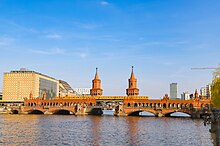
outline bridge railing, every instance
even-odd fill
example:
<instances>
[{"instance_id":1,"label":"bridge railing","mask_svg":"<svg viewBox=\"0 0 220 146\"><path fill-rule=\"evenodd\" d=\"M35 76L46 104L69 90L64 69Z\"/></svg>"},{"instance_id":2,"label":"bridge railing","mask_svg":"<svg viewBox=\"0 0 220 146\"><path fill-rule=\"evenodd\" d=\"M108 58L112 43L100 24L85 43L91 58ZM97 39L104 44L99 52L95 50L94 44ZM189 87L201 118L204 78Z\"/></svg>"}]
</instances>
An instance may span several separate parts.
<instances>
[{"instance_id":1,"label":"bridge railing","mask_svg":"<svg viewBox=\"0 0 220 146\"><path fill-rule=\"evenodd\" d=\"M128 106L124 105L124 107L129 108L140 108L153 109L157 110L162 109L172 109L170 110L175 109L189 110L192 110L192 108L188 107L164 107L160 106L162 107L154 106Z\"/></svg>"}]
</instances>

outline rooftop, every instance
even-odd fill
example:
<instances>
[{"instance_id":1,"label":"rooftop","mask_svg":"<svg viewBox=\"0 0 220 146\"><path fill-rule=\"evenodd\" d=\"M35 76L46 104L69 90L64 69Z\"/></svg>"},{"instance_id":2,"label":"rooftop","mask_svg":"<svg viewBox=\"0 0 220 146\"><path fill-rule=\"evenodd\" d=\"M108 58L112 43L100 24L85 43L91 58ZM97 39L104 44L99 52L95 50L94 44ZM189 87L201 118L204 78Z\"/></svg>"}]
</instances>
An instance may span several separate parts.
<instances>
[{"instance_id":1,"label":"rooftop","mask_svg":"<svg viewBox=\"0 0 220 146\"><path fill-rule=\"evenodd\" d=\"M55 80L58 80L54 78L44 74L34 71L30 70L26 68L20 68L20 70L13 70L9 72L12 73L33 73L47 77Z\"/></svg>"}]
</instances>

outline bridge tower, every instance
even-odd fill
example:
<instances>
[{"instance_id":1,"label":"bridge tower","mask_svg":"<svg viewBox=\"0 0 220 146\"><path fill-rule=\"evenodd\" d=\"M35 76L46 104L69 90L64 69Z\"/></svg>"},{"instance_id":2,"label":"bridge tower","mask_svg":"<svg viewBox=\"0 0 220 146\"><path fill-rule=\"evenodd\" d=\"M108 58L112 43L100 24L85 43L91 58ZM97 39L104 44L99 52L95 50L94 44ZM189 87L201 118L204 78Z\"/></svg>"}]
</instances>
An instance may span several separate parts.
<instances>
[{"instance_id":1,"label":"bridge tower","mask_svg":"<svg viewBox=\"0 0 220 146\"><path fill-rule=\"evenodd\" d=\"M197 89L195 91L195 99L199 99L199 97Z\"/></svg>"},{"instance_id":2,"label":"bridge tower","mask_svg":"<svg viewBox=\"0 0 220 146\"><path fill-rule=\"evenodd\" d=\"M139 95L139 89L135 86L137 86L137 79L135 78L133 68L134 68L132 65L132 70L131 74L130 79L128 79L129 86L126 90L126 94L129 96L135 96Z\"/></svg>"},{"instance_id":3,"label":"bridge tower","mask_svg":"<svg viewBox=\"0 0 220 146\"><path fill-rule=\"evenodd\" d=\"M92 81L92 89L90 89L90 94L93 96L101 96L102 95L102 91L103 91L101 88L101 81L98 77L98 68L96 68L96 72L95 77Z\"/></svg>"}]
</instances>

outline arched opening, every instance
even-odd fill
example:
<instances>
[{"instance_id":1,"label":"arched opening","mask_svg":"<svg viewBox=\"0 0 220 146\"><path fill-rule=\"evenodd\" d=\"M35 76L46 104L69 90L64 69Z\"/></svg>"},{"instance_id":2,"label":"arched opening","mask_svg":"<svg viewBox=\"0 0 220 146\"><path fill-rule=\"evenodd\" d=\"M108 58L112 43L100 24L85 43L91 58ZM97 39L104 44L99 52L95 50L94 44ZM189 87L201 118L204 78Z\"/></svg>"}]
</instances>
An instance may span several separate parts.
<instances>
[{"instance_id":1,"label":"arched opening","mask_svg":"<svg viewBox=\"0 0 220 146\"><path fill-rule=\"evenodd\" d=\"M144 111L135 111L130 113L129 112L128 116L154 116L156 115L150 112Z\"/></svg>"},{"instance_id":2,"label":"arched opening","mask_svg":"<svg viewBox=\"0 0 220 146\"><path fill-rule=\"evenodd\" d=\"M150 103L150 107L152 108L152 103Z\"/></svg>"},{"instance_id":3,"label":"arched opening","mask_svg":"<svg viewBox=\"0 0 220 146\"><path fill-rule=\"evenodd\" d=\"M193 104L190 104L190 109L193 109Z\"/></svg>"},{"instance_id":4,"label":"arched opening","mask_svg":"<svg viewBox=\"0 0 220 146\"><path fill-rule=\"evenodd\" d=\"M184 110L185 106L182 102L181 107L182 110L183 108Z\"/></svg>"},{"instance_id":5,"label":"arched opening","mask_svg":"<svg viewBox=\"0 0 220 146\"><path fill-rule=\"evenodd\" d=\"M72 113L70 111L66 110L61 109L63 110L58 110L54 112L53 113L53 114L60 115L70 115Z\"/></svg>"},{"instance_id":6,"label":"arched opening","mask_svg":"<svg viewBox=\"0 0 220 146\"><path fill-rule=\"evenodd\" d=\"M161 104L159 103L156 105L159 107L161 107Z\"/></svg>"},{"instance_id":7,"label":"arched opening","mask_svg":"<svg viewBox=\"0 0 220 146\"><path fill-rule=\"evenodd\" d=\"M149 106L147 102L146 105L147 108Z\"/></svg>"},{"instance_id":8,"label":"arched opening","mask_svg":"<svg viewBox=\"0 0 220 146\"><path fill-rule=\"evenodd\" d=\"M166 108L166 104L164 102L163 107L164 108Z\"/></svg>"},{"instance_id":9,"label":"arched opening","mask_svg":"<svg viewBox=\"0 0 220 146\"><path fill-rule=\"evenodd\" d=\"M42 111L38 110L31 110L33 111L29 111L28 114L44 114Z\"/></svg>"},{"instance_id":10,"label":"arched opening","mask_svg":"<svg viewBox=\"0 0 220 146\"><path fill-rule=\"evenodd\" d=\"M134 107L137 107L137 103L134 103Z\"/></svg>"},{"instance_id":11,"label":"arched opening","mask_svg":"<svg viewBox=\"0 0 220 146\"><path fill-rule=\"evenodd\" d=\"M18 110L13 110L12 109L11 114L18 114L19 113Z\"/></svg>"},{"instance_id":12,"label":"arched opening","mask_svg":"<svg viewBox=\"0 0 220 146\"><path fill-rule=\"evenodd\" d=\"M139 103L138 105L140 108L141 104L141 103Z\"/></svg>"},{"instance_id":13,"label":"arched opening","mask_svg":"<svg viewBox=\"0 0 220 146\"><path fill-rule=\"evenodd\" d=\"M172 108L170 107L172 106L169 102L168 107L168 108Z\"/></svg>"},{"instance_id":14,"label":"arched opening","mask_svg":"<svg viewBox=\"0 0 220 146\"><path fill-rule=\"evenodd\" d=\"M174 112L172 113L166 114L165 116L169 115L169 117L184 117L188 118L192 116L186 113L180 112Z\"/></svg>"},{"instance_id":15,"label":"arched opening","mask_svg":"<svg viewBox=\"0 0 220 146\"><path fill-rule=\"evenodd\" d=\"M144 105L146 104L142 103L142 107L146 106Z\"/></svg>"},{"instance_id":16,"label":"arched opening","mask_svg":"<svg viewBox=\"0 0 220 146\"><path fill-rule=\"evenodd\" d=\"M126 105L129 107L132 105L129 103Z\"/></svg>"},{"instance_id":17,"label":"arched opening","mask_svg":"<svg viewBox=\"0 0 220 146\"><path fill-rule=\"evenodd\" d=\"M150 112L145 111L141 111L140 113L139 111L139 116L148 117L150 117L154 116L155 118L155 114L154 114Z\"/></svg>"},{"instance_id":18,"label":"arched opening","mask_svg":"<svg viewBox=\"0 0 220 146\"><path fill-rule=\"evenodd\" d=\"M180 108L180 104L178 102L177 107L178 108Z\"/></svg>"},{"instance_id":19,"label":"arched opening","mask_svg":"<svg viewBox=\"0 0 220 146\"><path fill-rule=\"evenodd\" d=\"M209 106L211 105L207 104L204 106L209 109Z\"/></svg>"},{"instance_id":20,"label":"arched opening","mask_svg":"<svg viewBox=\"0 0 220 146\"><path fill-rule=\"evenodd\" d=\"M90 106L92 106L93 105L90 101Z\"/></svg>"},{"instance_id":21,"label":"arched opening","mask_svg":"<svg viewBox=\"0 0 220 146\"><path fill-rule=\"evenodd\" d=\"M203 108L203 104L201 104L201 108Z\"/></svg>"}]
</instances>

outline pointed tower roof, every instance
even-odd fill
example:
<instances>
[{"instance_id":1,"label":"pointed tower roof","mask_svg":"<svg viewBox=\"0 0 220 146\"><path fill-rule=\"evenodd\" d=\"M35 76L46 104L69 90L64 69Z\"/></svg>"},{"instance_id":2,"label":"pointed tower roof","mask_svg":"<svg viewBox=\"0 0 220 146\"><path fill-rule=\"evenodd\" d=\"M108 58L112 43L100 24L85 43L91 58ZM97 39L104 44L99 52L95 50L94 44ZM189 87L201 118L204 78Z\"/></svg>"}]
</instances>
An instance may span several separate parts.
<instances>
[{"instance_id":1,"label":"pointed tower roof","mask_svg":"<svg viewBox=\"0 0 220 146\"><path fill-rule=\"evenodd\" d=\"M96 72L94 80L95 79L99 79L98 76L98 68L96 68Z\"/></svg>"},{"instance_id":2,"label":"pointed tower roof","mask_svg":"<svg viewBox=\"0 0 220 146\"><path fill-rule=\"evenodd\" d=\"M195 93L195 98L199 98L198 92L196 88Z\"/></svg>"},{"instance_id":3,"label":"pointed tower roof","mask_svg":"<svg viewBox=\"0 0 220 146\"><path fill-rule=\"evenodd\" d=\"M133 70L134 66L132 66L132 70L130 79L135 79L134 72Z\"/></svg>"}]
</instances>

